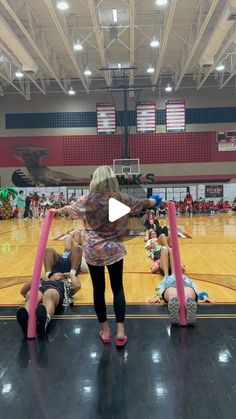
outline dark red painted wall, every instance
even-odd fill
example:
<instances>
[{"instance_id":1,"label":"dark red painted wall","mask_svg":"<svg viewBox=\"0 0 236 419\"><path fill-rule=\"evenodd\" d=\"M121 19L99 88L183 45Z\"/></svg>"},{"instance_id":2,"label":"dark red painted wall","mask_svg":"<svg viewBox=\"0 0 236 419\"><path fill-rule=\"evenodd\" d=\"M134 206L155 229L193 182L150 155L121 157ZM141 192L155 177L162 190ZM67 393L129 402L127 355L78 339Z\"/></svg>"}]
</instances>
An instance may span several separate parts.
<instances>
[{"instance_id":1,"label":"dark red painted wall","mask_svg":"<svg viewBox=\"0 0 236 419\"><path fill-rule=\"evenodd\" d=\"M0 137L0 167L23 167L24 165L22 161L14 156L14 145L18 145L27 147L31 146L45 148L49 150L49 156L42 158L42 164L49 166L65 166L111 164L114 158L122 158L123 142L123 135L117 135L105 136L91 135L87 136L82 135L78 136L55 136L33 137ZM139 135L130 135L129 143L130 153L130 157L136 158L140 158L141 164L208 162L223 162L236 161L236 152L218 152L215 132L195 132L197 133L161 134Z\"/></svg>"}]
</instances>

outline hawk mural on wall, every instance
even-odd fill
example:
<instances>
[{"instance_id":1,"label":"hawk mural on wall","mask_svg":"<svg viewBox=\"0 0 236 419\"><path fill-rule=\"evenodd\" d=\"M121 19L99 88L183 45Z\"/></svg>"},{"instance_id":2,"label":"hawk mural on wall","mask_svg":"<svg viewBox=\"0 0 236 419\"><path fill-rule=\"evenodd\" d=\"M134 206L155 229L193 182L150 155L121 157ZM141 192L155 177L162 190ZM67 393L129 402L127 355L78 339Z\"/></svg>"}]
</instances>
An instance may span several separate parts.
<instances>
[{"instance_id":1,"label":"hawk mural on wall","mask_svg":"<svg viewBox=\"0 0 236 419\"><path fill-rule=\"evenodd\" d=\"M20 169L13 172L12 177L12 181L15 186L19 187L36 186L34 187L53 186L80 185L81 179L72 176L63 172L53 170L46 166L42 164L42 160L50 155L50 151L46 148L34 146L30 144L28 145L21 145L17 144L13 146L12 151L13 155L19 160L23 161L24 164L28 172L26 173Z\"/></svg>"}]
</instances>

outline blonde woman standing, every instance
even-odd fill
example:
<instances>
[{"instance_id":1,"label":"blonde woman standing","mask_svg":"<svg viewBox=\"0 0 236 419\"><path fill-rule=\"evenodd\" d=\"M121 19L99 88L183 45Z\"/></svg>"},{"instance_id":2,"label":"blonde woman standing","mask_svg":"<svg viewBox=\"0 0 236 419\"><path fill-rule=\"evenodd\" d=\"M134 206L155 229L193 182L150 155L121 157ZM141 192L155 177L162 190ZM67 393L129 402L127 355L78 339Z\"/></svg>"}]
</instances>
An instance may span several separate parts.
<instances>
[{"instance_id":1,"label":"blonde woman standing","mask_svg":"<svg viewBox=\"0 0 236 419\"><path fill-rule=\"evenodd\" d=\"M110 343L112 339L112 334L107 319L105 296L105 266L107 267L114 299L114 310L116 318L117 329L115 339L116 347L121 347L125 346L127 339L124 329L125 312L126 306L123 285L123 258L127 254L123 242L127 229L128 216L125 216L114 222L109 222L108 215L109 199L113 198L126 205L130 208L132 214L138 213L143 209L158 205L162 202L159 195L155 195L149 199L139 200L126 194L120 193L118 181L111 167L107 166L101 166L96 169L90 183L89 194L80 198L74 203L70 205L54 211L60 214L67 214L73 219L82 218L84 223L83 241L84 253L85 259L88 265L92 281L93 287L94 307L99 321L101 325L100 338L104 344Z\"/></svg>"}]
</instances>

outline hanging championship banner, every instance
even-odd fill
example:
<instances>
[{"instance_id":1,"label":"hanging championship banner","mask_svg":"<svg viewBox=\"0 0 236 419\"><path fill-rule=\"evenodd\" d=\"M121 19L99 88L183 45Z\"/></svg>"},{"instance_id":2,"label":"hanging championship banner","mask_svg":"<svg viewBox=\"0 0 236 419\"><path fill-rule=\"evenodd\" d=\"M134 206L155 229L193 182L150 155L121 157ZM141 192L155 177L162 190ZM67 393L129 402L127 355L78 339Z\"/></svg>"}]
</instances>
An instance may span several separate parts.
<instances>
[{"instance_id":1,"label":"hanging championship banner","mask_svg":"<svg viewBox=\"0 0 236 419\"><path fill-rule=\"evenodd\" d=\"M100 134L114 134L116 131L116 110L114 105L110 104L97 104L97 133Z\"/></svg>"},{"instance_id":2,"label":"hanging championship banner","mask_svg":"<svg viewBox=\"0 0 236 419\"><path fill-rule=\"evenodd\" d=\"M181 100L167 100L166 103L166 132L181 132L185 131L186 127L185 120L185 101Z\"/></svg>"},{"instance_id":3,"label":"hanging championship banner","mask_svg":"<svg viewBox=\"0 0 236 419\"><path fill-rule=\"evenodd\" d=\"M155 133L156 131L156 103L154 102L141 102L136 105L137 124L137 132L140 133Z\"/></svg>"}]
</instances>

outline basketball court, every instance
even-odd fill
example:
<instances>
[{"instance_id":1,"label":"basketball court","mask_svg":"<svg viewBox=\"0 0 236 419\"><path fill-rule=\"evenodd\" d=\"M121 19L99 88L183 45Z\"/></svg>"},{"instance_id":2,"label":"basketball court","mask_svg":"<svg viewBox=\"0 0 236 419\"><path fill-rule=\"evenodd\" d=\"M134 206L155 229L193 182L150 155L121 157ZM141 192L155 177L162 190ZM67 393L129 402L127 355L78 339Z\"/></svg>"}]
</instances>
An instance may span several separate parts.
<instances>
[{"instance_id":1,"label":"basketball court","mask_svg":"<svg viewBox=\"0 0 236 419\"><path fill-rule=\"evenodd\" d=\"M135 419L234 419L236 407L236 130L235 84L236 0L99 0L9 0L0 0L0 331L0 417L7 419ZM193 280L199 290L207 292L212 303L198 302L196 325L185 327L171 324L167 304L149 302L163 276L151 273L152 262L145 251L145 228L140 215L129 216L130 208L113 198L109 199L107 223L112 223L129 215L127 234L124 240L126 251L123 279L126 303L125 333L128 337L127 344L119 350L115 345L116 325L110 279L106 269L106 294L107 312L112 332L112 342L104 345L99 336L100 326L95 313L92 281L89 273L80 272L81 290L75 294L73 305L56 310L45 335L27 339L16 320L17 309L26 302L20 292L24 283L32 279L47 209L61 207L89 194L91 178L96 168L104 165L112 167L122 192L144 201L159 193L163 201L164 216L158 215L159 225L171 227L166 212L167 202L174 201L176 206L177 231L181 262L186 268L186 275ZM53 218L46 245L62 255L67 235L76 230L84 231L84 221L64 216ZM22 190L30 203L21 220L19 196ZM188 193L192 198L191 205L184 203Z\"/></svg>"},{"instance_id":2,"label":"basketball court","mask_svg":"<svg viewBox=\"0 0 236 419\"><path fill-rule=\"evenodd\" d=\"M236 304L235 294L236 290L235 278L236 262L235 256L236 226L236 216L223 214L216 216L179 217L177 220L179 228L191 237L179 239L182 260L185 265L188 276L196 281L199 289L206 289L213 300L218 304ZM0 295L0 305L18 305L24 302L20 294L20 289L23 283L31 278L32 274L33 263L42 226L43 220L25 220L13 221L4 221L4 229L1 224L1 257L4 262L1 272ZM141 222L134 217L130 221L130 230L139 235L125 242L128 254L125 260L125 282L126 296L128 304L145 304L152 295L156 285L161 277L150 273L151 261L147 256L144 247L144 237ZM48 246L54 248L61 254L64 249L64 240L60 240L62 234L82 227L81 221L63 220L54 220L52 229L49 237ZM92 286L89 275L81 273L82 290L77 294L75 305L92 305ZM107 301L112 304L112 296L108 285L107 290ZM161 225L169 221L161 219Z\"/></svg>"},{"instance_id":3,"label":"basketball court","mask_svg":"<svg viewBox=\"0 0 236 419\"><path fill-rule=\"evenodd\" d=\"M161 277L150 273L150 262L144 249L143 235L138 236L126 242L128 254L125 260L124 281L127 305L126 329L130 339L125 349L118 353L114 346L102 347L97 335L97 321L93 308L91 280L88 274L81 274L82 290L76 295L75 304L64 313L56 314L46 337L33 341L22 340L22 333L15 319L16 306L25 302L20 294L22 283L31 278L32 266L43 221L33 220L5 221L1 231L1 254L2 266L0 284L0 320L2 341L1 357L8 372L2 369L5 386L14 379L13 391L23 395L26 391L29 397L23 404L13 403L10 414L4 401L3 410L5 417L30 411L38 419L48 410L52 416L59 413L56 406L60 406L59 417L87 417L89 411L90 417L131 417L135 415L139 417L155 417L155 409L159 406L159 417L189 417L189 410L195 410L194 394L198 399L198 408L194 417L231 417L232 402L228 402L227 397L233 397L233 383L236 334L234 324L236 320L235 242L236 232L236 217L231 215L178 217L178 227L192 237L179 239L182 260L186 265L188 275L193 278L199 288L207 291L216 304L199 304L196 327L190 328L180 328L170 325L166 305L149 305L148 301ZM59 252L63 251L63 240L58 240L61 234L80 227L80 221L54 220L48 243ZM114 315L112 307L112 297L108 279L106 295L109 317L114 328ZM140 235L139 220L130 219L132 230ZM31 410L29 399L37 403L37 412ZM64 397L73 403L73 408L64 401ZM219 366L213 368L212 363Z\"/></svg>"}]
</instances>

